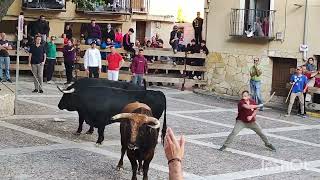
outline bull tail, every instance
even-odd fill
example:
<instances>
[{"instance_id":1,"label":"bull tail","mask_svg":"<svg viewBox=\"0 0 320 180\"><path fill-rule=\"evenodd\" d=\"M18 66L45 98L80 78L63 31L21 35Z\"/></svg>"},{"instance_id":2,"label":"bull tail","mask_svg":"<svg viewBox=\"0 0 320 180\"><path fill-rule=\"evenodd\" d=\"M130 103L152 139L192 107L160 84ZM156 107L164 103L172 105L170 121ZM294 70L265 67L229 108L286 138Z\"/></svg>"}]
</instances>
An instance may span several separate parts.
<instances>
[{"instance_id":1,"label":"bull tail","mask_svg":"<svg viewBox=\"0 0 320 180\"><path fill-rule=\"evenodd\" d=\"M166 111L167 107L166 102L166 98L164 94L165 99L164 100L165 107L164 112L164 118L162 130L161 137L162 145L164 145L164 139L166 135L167 128L166 121Z\"/></svg>"},{"instance_id":2,"label":"bull tail","mask_svg":"<svg viewBox=\"0 0 320 180\"><path fill-rule=\"evenodd\" d=\"M144 90L147 90L147 83L145 78L143 78Z\"/></svg>"}]
</instances>

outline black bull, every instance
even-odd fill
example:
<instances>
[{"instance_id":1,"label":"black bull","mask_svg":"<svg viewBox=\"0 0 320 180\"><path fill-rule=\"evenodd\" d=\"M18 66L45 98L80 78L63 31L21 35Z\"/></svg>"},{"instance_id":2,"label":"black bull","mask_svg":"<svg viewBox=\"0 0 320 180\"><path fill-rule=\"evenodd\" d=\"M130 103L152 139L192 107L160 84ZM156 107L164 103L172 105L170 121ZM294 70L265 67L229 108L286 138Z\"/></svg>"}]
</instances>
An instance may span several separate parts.
<instances>
[{"instance_id":1,"label":"black bull","mask_svg":"<svg viewBox=\"0 0 320 180\"><path fill-rule=\"evenodd\" d=\"M73 89L73 88L78 90L81 89L87 88L93 86L99 86L112 87L130 90L146 90L146 83L144 79L144 87L136 85L131 83L116 81L112 81L105 79L87 78L83 78L78 80L77 81L66 89L67 90ZM84 121L85 121L84 115L79 112L81 111L78 111L79 119L79 125L75 135L80 135L82 131ZM85 133L88 134L92 134L94 131L94 127L90 125L90 129Z\"/></svg>"},{"instance_id":2,"label":"black bull","mask_svg":"<svg viewBox=\"0 0 320 180\"><path fill-rule=\"evenodd\" d=\"M139 91L119 89L120 88L100 87L90 87L82 89L70 89L68 93L64 93L60 101L58 106L61 110L65 109L69 111L78 111L89 125L98 128L98 137L97 144L101 144L104 139L104 132L105 126L112 123L111 117L117 114L121 113L122 110L127 104L132 103L137 101L148 105L151 109L155 118L160 119L164 111L164 119L162 131L162 141L166 133L166 98L162 91L145 90Z\"/></svg>"}]
</instances>

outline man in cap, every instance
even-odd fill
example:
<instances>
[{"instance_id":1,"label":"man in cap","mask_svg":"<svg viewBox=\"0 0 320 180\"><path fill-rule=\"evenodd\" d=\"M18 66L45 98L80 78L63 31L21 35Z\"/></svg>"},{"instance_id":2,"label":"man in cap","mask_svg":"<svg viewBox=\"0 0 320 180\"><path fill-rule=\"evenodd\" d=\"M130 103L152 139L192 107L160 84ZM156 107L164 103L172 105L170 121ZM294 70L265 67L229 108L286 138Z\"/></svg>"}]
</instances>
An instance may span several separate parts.
<instances>
[{"instance_id":1,"label":"man in cap","mask_svg":"<svg viewBox=\"0 0 320 180\"><path fill-rule=\"evenodd\" d=\"M84 65L86 73L89 75L89 78L95 77L93 78L99 78L99 73L101 73L101 56L100 52L96 47L96 41L92 41L91 43L91 47L90 48L86 50L84 57Z\"/></svg>"}]
</instances>

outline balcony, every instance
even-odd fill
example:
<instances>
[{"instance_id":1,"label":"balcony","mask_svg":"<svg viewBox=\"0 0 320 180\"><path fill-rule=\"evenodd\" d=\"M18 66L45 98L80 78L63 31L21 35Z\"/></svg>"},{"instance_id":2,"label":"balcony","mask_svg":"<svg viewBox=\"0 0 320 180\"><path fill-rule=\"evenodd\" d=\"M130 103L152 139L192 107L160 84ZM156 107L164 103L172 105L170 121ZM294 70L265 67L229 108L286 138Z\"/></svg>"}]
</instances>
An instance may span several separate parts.
<instances>
[{"instance_id":1,"label":"balcony","mask_svg":"<svg viewBox=\"0 0 320 180\"><path fill-rule=\"evenodd\" d=\"M28 10L32 10L49 11L65 11L66 9L66 4L65 0L22 0L22 8Z\"/></svg>"},{"instance_id":2,"label":"balcony","mask_svg":"<svg viewBox=\"0 0 320 180\"><path fill-rule=\"evenodd\" d=\"M147 14L149 12L150 0L131 0L131 4L132 12L134 13L138 13Z\"/></svg>"},{"instance_id":3,"label":"balcony","mask_svg":"<svg viewBox=\"0 0 320 180\"><path fill-rule=\"evenodd\" d=\"M230 21L230 36L235 37L237 37L249 39L264 39L271 40L275 38L274 29L275 15L275 11L271 10L248 9L232 9Z\"/></svg>"},{"instance_id":4,"label":"balcony","mask_svg":"<svg viewBox=\"0 0 320 180\"><path fill-rule=\"evenodd\" d=\"M101 1L97 2L96 0L84 0L82 1L78 1L77 4L77 12L82 12L88 14L116 14L120 15L125 14L131 14L132 10L131 12L130 0L109 0Z\"/></svg>"}]
</instances>

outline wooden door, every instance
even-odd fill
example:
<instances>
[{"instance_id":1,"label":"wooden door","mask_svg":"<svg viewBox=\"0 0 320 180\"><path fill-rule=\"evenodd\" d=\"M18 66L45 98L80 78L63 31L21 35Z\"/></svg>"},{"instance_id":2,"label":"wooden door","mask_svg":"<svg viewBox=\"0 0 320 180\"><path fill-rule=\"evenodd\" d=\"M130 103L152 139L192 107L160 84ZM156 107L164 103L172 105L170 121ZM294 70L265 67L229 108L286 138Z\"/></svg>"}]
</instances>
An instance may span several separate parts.
<instances>
[{"instance_id":1,"label":"wooden door","mask_svg":"<svg viewBox=\"0 0 320 180\"><path fill-rule=\"evenodd\" d=\"M141 44L142 43L143 43L145 38L146 32L146 22L144 21L137 21L136 24L136 40L139 40Z\"/></svg>"},{"instance_id":2,"label":"wooden door","mask_svg":"<svg viewBox=\"0 0 320 180\"><path fill-rule=\"evenodd\" d=\"M272 87L272 92L276 92L277 96L281 96L286 97L289 91L289 89L287 89L286 84L289 82L291 74L290 69L295 69L297 66L297 60L295 59L275 58L273 58L273 68Z\"/></svg>"}]
</instances>

